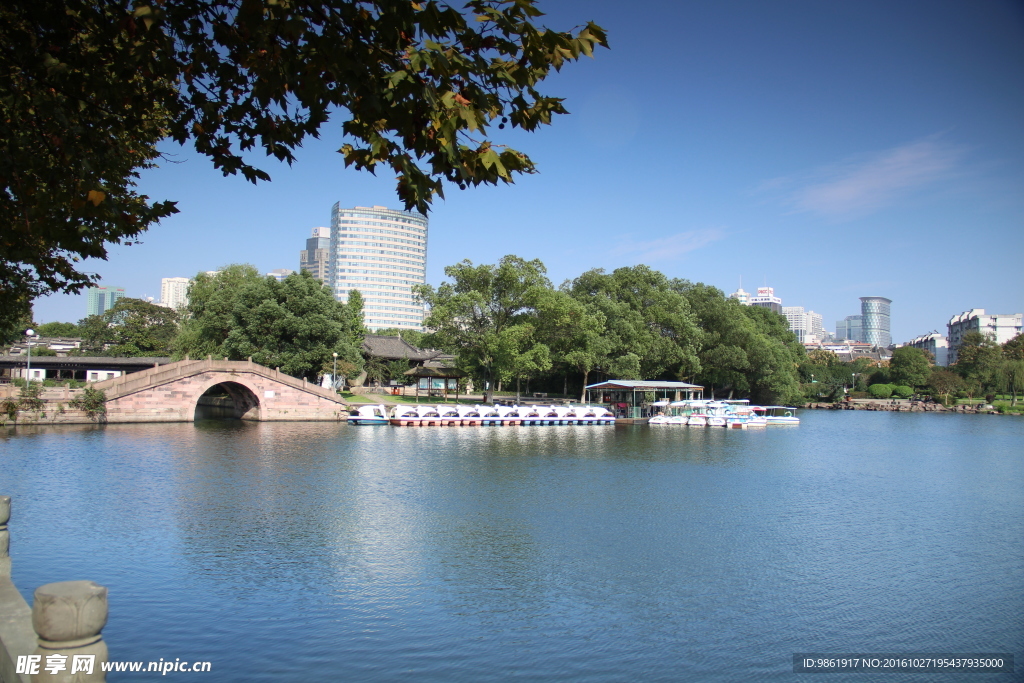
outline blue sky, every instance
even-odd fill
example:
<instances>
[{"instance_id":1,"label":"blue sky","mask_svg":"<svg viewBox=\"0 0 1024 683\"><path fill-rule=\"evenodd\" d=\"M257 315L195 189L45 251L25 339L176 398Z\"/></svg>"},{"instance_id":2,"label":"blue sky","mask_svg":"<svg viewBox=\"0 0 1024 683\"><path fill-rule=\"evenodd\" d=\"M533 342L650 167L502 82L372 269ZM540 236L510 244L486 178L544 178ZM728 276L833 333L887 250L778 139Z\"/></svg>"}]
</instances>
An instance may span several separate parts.
<instances>
[{"instance_id":1,"label":"blue sky","mask_svg":"<svg viewBox=\"0 0 1024 683\"><path fill-rule=\"evenodd\" d=\"M428 283L440 283L444 267L464 259L491 264L507 253L543 260L555 284L596 266L607 269L645 263L668 274L733 291L741 281L748 292L767 282L786 305L801 305L822 314L827 329L844 316L859 313L859 296L890 297L894 342L944 327L950 316L973 307L1008 314L1024 309L1024 5L1010 0L858 2L808 1L622 2L541 0L545 24L562 30L592 19L607 29L612 48L564 69L542 90L566 98L571 113L535 135L514 132L502 140L531 155L541 172L508 186L460 191L453 186L431 212ZM177 200L180 213L147 232L140 245L114 248L108 261L87 264L109 285L125 287L129 296L159 296L160 277L187 276L234 262L250 262L262 270L294 268L310 228L328 225L332 204L399 206L389 174L378 177L343 169L339 123L331 123L319 140L308 141L293 168L263 161L274 181L253 186L238 178L224 178L206 161L173 145L164 147L174 161L144 174L139 188L155 199ZM37 321L77 320L85 316L85 296L52 296L36 301Z\"/></svg>"}]
</instances>

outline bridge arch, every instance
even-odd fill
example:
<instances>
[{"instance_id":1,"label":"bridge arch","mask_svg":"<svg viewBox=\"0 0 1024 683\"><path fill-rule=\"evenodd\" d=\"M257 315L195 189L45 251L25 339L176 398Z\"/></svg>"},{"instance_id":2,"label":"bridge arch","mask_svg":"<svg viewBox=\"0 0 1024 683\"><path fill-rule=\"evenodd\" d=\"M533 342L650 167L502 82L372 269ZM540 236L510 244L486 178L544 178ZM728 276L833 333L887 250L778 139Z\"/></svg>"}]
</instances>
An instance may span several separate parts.
<instances>
[{"instance_id":1,"label":"bridge arch","mask_svg":"<svg viewBox=\"0 0 1024 683\"><path fill-rule=\"evenodd\" d=\"M226 380L223 375L209 378L201 384L191 401L193 419L199 417L204 408L215 408L214 414L218 416L257 421L264 419L264 406L259 397L259 389L237 375ZM210 401L211 396L228 396L229 401ZM204 405L204 398L209 402Z\"/></svg>"}]
</instances>

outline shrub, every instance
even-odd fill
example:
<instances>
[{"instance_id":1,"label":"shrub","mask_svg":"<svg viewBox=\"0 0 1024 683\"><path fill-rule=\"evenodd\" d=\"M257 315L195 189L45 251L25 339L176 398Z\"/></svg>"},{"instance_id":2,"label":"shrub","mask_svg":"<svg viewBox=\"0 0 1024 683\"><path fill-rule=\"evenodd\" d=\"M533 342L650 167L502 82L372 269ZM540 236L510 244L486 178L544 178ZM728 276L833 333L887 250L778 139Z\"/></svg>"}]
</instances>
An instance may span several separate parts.
<instances>
[{"instance_id":1,"label":"shrub","mask_svg":"<svg viewBox=\"0 0 1024 683\"><path fill-rule=\"evenodd\" d=\"M892 385L886 384L873 384L868 387L868 392L872 398L880 399L891 398L893 391Z\"/></svg>"},{"instance_id":2,"label":"shrub","mask_svg":"<svg viewBox=\"0 0 1024 683\"><path fill-rule=\"evenodd\" d=\"M985 395L985 402L988 404L993 404L993 401L994 403L996 397L994 393L990 393Z\"/></svg>"},{"instance_id":3,"label":"shrub","mask_svg":"<svg viewBox=\"0 0 1024 683\"><path fill-rule=\"evenodd\" d=\"M101 416L105 415L106 411L105 404L107 399L103 391L90 387L86 387L81 395L68 402L73 409L85 411L89 417L94 420Z\"/></svg>"},{"instance_id":4,"label":"shrub","mask_svg":"<svg viewBox=\"0 0 1024 683\"><path fill-rule=\"evenodd\" d=\"M914 391L912 387L906 386L895 386L893 389L893 394L898 397L902 399L907 399L914 395Z\"/></svg>"},{"instance_id":5,"label":"shrub","mask_svg":"<svg viewBox=\"0 0 1024 683\"><path fill-rule=\"evenodd\" d=\"M40 410L44 407L44 402L41 397L43 386L36 382L31 382L21 387L19 394L19 405L22 410Z\"/></svg>"}]
</instances>

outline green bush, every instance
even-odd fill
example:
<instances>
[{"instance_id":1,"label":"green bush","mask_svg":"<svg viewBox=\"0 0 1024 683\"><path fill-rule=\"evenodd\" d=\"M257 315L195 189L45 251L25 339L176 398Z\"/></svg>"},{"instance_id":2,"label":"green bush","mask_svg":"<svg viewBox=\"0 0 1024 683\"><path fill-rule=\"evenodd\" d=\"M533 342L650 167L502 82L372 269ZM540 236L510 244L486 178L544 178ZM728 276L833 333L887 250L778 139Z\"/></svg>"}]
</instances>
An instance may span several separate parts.
<instances>
[{"instance_id":1,"label":"green bush","mask_svg":"<svg viewBox=\"0 0 1024 683\"><path fill-rule=\"evenodd\" d=\"M69 401L69 406L74 409L84 411L92 419L97 419L105 415L106 411L105 403L107 399L103 391L90 387L86 387L81 395Z\"/></svg>"},{"instance_id":2,"label":"green bush","mask_svg":"<svg viewBox=\"0 0 1024 683\"><path fill-rule=\"evenodd\" d=\"M868 387L868 392L872 398L881 399L891 398L893 391L893 386L889 384L873 384Z\"/></svg>"},{"instance_id":3,"label":"green bush","mask_svg":"<svg viewBox=\"0 0 1024 683\"><path fill-rule=\"evenodd\" d=\"M893 390L893 394L899 398L904 399L908 399L914 394L914 390L908 386L895 386Z\"/></svg>"}]
</instances>

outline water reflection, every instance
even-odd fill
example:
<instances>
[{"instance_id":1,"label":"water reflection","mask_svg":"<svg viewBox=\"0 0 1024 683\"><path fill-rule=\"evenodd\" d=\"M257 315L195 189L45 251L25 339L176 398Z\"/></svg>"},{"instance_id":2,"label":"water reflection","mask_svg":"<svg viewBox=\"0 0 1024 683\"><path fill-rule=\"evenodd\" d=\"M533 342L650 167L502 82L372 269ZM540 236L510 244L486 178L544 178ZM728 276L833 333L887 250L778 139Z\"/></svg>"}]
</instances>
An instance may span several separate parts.
<instances>
[{"instance_id":1,"label":"water reflection","mask_svg":"<svg viewBox=\"0 0 1024 683\"><path fill-rule=\"evenodd\" d=\"M504 680L510 677L544 680L792 680L789 657L795 651L1023 651L1024 457L1018 448L1024 420L907 415L807 414L801 427L742 431L676 428L388 428L316 423L197 422L193 425L113 425L101 428L20 428L0 439L0 475L16 502L12 530L15 579L24 592L47 581L89 577L111 587L112 616L106 632L113 651L131 660L186 655L214 661L225 680L337 680Z\"/></svg>"}]
</instances>

